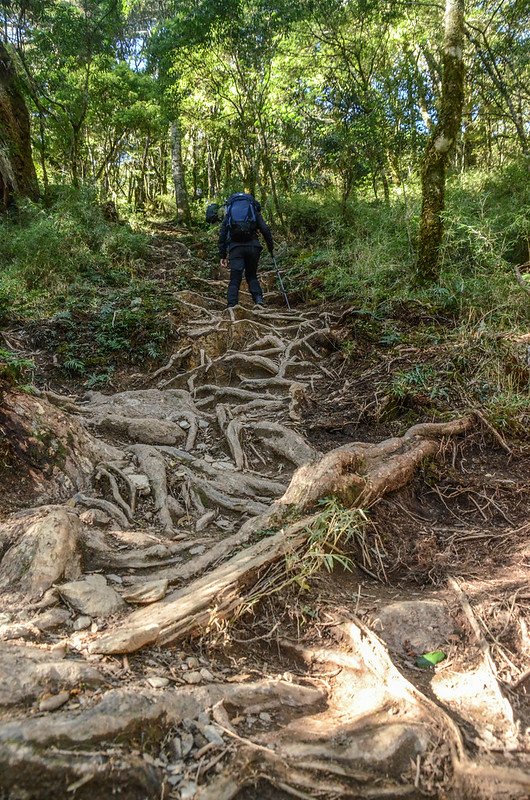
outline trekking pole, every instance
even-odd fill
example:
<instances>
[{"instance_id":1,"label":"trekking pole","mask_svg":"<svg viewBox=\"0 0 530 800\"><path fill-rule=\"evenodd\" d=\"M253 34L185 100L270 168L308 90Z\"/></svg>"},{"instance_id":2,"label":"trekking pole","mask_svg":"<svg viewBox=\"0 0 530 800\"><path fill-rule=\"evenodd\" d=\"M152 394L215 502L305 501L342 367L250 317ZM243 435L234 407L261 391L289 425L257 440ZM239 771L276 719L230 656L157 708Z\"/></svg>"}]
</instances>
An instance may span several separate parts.
<instances>
[{"instance_id":1,"label":"trekking pole","mask_svg":"<svg viewBox=\"0 0 530 800\"><path fill-rule=\"evenodd\" d=\"M282 294L283 294L288 310L291 310L291 307L289 301L282 279L278 265L275 256L271 255L273 262L277 275Z\"/></svg>"}]
</instances>

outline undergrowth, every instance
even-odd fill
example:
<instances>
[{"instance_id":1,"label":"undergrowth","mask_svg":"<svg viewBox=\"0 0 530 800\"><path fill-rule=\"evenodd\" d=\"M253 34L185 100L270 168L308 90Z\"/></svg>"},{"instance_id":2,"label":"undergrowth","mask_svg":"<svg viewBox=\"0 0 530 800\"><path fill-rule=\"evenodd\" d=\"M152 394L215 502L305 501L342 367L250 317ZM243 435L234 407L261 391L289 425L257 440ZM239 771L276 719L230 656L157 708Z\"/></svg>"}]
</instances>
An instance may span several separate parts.
<instances>
[{"instance_id":1,"label":"undergrowth","mask_svg":"<svg viewBox=\"0 0 530 800\"><path fill-rule=\"evenodd\" d=\"M341 300L386 316L392 315L396 308L422 308L422 313L497 329L513 328L530 321L528 297L515 282L513 267L529 259L530 221L530 203L527 192L528 169L525 163L515 163L496 172L475 171L454 176L448 181L445 217L445 234L439 283L426 288L415 286L414 271L421 199L418 183L394 188L389 205L360 196L345 203L331 197L294 197L284 201L288 237L297 254L294 260L283 259L292 291L301 288L305 300Z\"/></svg>"},{"instance_id":2,"label":"undergrowth","mask_svg":"<svg viewBox=\"0 0 530 800\"><path fill-rule=\"evenodd\" d=\"M59 187L52 191L48 206L26 201L12 214L0 220L0 325L23 324L29 327L34 345L54 354L54 363L62 372L63 377L82 382L86 388L102 387L111 381L118 366L145 363L161 356L172 329L169 317L170 299L154 282L139 276L143 269L148 251L149 238L144 232L135 230L126 222L117 223L106 218L102 207L91 190ZM5 362L3 372L16 370L11 362Z\"/></svg>"},{"instance_id":3,"label":"undergrowth","mask_svg":"<svg viewBox=\"0 0 530 800\"><path fill-rule=\"evenodd\" d=\"M295 197L284 203L291 254L281 262L287 273L288 289L307 303L338 301L354 308L341 347L357 372L361 358L374 359L374 346L382 363L387 364L375 380L378 399L374 413L378 423L399 419L409 425L428 414L435 417L478 408L490 423L503 434L526 439L530 425L530 371L525 337L530 319L530 297L516 282L514 267L529 260L530 224L530 199L527 192L528 168L524 162L515 162L496 171L474 171L450 177L447 187L444 241L439 282L423 288L415 283L415 264L421 197L418 183L392 189L389 205L360 195L345 203L331 197Z\"/></svg>"},{"instance_id":4,"label":"undergrowth","mask_svg":"<svg viewBox=\"0 0 530 800\"><path fill-rule=\"evenodd\" d=\"M103 208L96 202L95 194L87 189L77 190L60 186L52 192L50 204L46 206L25 200L15 213L0 220L0 316L3 322L14 316L36 317L56 312L64 308L65 301L81 296L86 297L87 289L92 288L94 294L103 287L125 287L129 284L136 263L146 255L148 238L142 233L135 231L126 223L118 224L105 219Z\"/></svg>"},{"instance_id":5,"label":"undergrowth","mask_svg":"<svg viewBox=\"0 0 530 800\"><path fill-rule=\"evenodd\" d=\"M33 360L18 355L14 352L0 347L0 384L16 386L19 388L25 389L31 382L31 376L35 366Z\"/></svg>"},{"instance_id":6,"label":"undergrowth","mask_svg":"<svg viewBox=\"0 0 530 800\"><path fill-rule=\"evenodd\" d=\"M90 286L76 297L65 298L64 308L48 320L48 324L35 326L34 340L36 344L54 352L57 362L65 377L82 382L85 387L91 389L102 387L111 382L117 368L133 365L145 365L153 362L164 353L166 344L173 333L170 296L163 294L154 282L133 279L127 289L109 289L95 296Z\"/></svg>"}]
</instances>

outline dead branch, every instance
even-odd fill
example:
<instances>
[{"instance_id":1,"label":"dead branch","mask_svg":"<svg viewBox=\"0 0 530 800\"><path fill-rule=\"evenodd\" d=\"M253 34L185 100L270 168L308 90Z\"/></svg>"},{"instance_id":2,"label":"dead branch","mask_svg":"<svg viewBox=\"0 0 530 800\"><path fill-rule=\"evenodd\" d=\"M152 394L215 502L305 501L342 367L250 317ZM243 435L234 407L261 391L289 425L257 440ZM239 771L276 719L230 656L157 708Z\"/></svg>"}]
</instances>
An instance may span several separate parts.
<instances>
[{"instance_id":1,"label":"dead branch","mask_svg":"<svg viewBox=\"0 0 530 800\"><path fill-rule=\"evenodd\" d=\"M530 261L520 265L514 266L515 277L518 284L526 293L530 294L530 284L525 281L522 274L522 270L530 267Z\"/></svg>"}]
</instances>

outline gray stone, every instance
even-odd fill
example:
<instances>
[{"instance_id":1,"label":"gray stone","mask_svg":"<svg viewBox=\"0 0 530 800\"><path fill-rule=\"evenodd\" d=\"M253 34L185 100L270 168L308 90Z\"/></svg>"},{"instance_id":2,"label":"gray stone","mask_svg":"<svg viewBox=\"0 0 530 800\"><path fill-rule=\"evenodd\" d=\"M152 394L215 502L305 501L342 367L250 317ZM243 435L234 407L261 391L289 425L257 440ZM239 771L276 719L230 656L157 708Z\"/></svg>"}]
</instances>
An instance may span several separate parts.
<instances>
[{"instance_id":1,"label":"gray stone","mask_svg":"<svg viewBox=\"0 0 530 800\"><path fill-rule=\"evenodd\" d=\"M45 691L73 688L80 685L97 686L103 682L103 677L90 665L84 662L64 658L64 650L52 652L33 647L4 643L0 649L0 707L9 707L19 704L30 704Z\"/></svg>"},{"instance_id":2,"label":"gray stone","mask_svg":"<svg viewBox=\"0 0 530 800\"><path fill-rule=\"evenodd\" d=\"M203 667L200 671L200 674L202 678L206 681L213 682L214 678L211 672L207 669Z\"/></svg>"},{"instance_id":3,"label":"gray stone","mask_svg":"<svg viewBox=\"0 0 530 800\"><path fill-rule=\"evenodd\" d=\"M179 736L175 736L171 742L170 748L174 758L178 760L182 759L182 744L181 740Z\"/></svg>"},{"instance_id":4,"label":"gray stone","mask_svg":"<svg viewBox=\"0 0 530 800\"><path fill-rule=\"evenodd\" d=\"M52 630L62 626L71 620L71 613L65 609L59 608L52 608L32 620L33 625L42 631Z\"/></svg>"},{"instance_id":5,"label":"gray stone","mask_svg":"<svg viewBox=\"0 0 530 800\"><path fill-rule=\"evenodd\" d=\"M126 605L118 593L108 585L106 579L103 575L96 574L88 576L83 580L66 583L57 588L65 601L82 614L94 617L107 617L124 609Z\"/></svg>"},{"instance_id":6,"label":"gray stone","mask_svg":"<svg viewBox=\"0 0 530 800\"><path fill-rule=\"evenodd\" d=\"M188 671L183 673L182 678L189 684L200 684L203 679L199 671Z\"/></svg>"},{"instance_id":7,"label":"gray stone","mask_svg":"<svg viewBox=\"0 0 530 800\"><path fill-rule=\"evenodd\" d=\"M205 552L206 548L206 547L202 545L199 545L194 547L189 550L190 555L200 555Z\"/></svg>"},{"instance_id":8,"label":"gray stone","mask_svg":"<svg viewBox=\"0 0 530 800\"><path fill-rule=\"evenodd\" d=\"M224 744L224 739L220 734L217 728L213 725L204 725L200 727L201 732L210 743L221 746Z\"/></svg>"},{"instance_id":9,"label":"gray stone","mask_svg":"<svg viewBox=\"0 0 530 800\"><path fill-rule=\"evenodd\" d=\"M185 420L180 420L178 423L181 429L186 430L190 428L191 427L189 421Z\"/></svg>"},{"instance_id":10,"label":"gray stone","mask_svg":"<svg viewBox=\"0 0 530 800\"><path fill-rule=\"evenodd\" d=\"M80 616L74 621L73 626L74 630L79 631L86 629L91 626L92 622L91 617L87 616Z\"/></svg>"},{"instance_id":11,"label":"gray stone","mask_svg":"<svg viewBox=\"0 0 530 800\"><path fill-rule=\"evenodd\" d=\"M151 687L156 688L163 688L169 685L170 682L168 678L158 676L147 677L147 681Z\"/></svg>"},{"instance_id":12,"label":"gray stone","mask_svg":"<svg viewBox=\"0 0 530 800\"><path fill-rule=\"evenodd\" d=\"M420 600L416 601L401 601L390 604L381 608L374 622L373 628L389 647L401 651L405 651L411 648L419 654L433 650L443 646L451 635L455 633L455 624L451 617L447 606L444 602L437 600Z\"/></svg>"},{"instance_id":13,"label":"gray stone","mask_svg":"<svg viewBox=\"0 0 530 800\"><path fill-rule=\"evenodd\" d=\"M194 740L193 735L189 732L183 732L180 738L181 738L182 757L185 758L191 751L194 745Z\"/></svg>"},{"instance_id":14,"label":"gray stone","mask_svg":"<svg viewBox=\"0 0 530 800\"><path fill-rule=\"evenodd\" d=\"M209 713L205 711L201 711L198 716L197 719L197 723L200 725L208 725L212 722L211 721Z\"/></svg>"}]
</instances>

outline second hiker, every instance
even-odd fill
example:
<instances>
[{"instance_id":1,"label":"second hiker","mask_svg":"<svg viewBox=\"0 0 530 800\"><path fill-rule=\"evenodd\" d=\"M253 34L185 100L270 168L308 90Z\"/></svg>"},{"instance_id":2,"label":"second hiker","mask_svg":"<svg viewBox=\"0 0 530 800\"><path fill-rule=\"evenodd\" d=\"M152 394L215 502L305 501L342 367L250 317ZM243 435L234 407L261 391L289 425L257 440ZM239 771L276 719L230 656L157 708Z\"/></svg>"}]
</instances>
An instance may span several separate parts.
<instances>
[{"instance_id":1,"label":"second hiker","mask_svg":"<svg viewBox=\"0 0 530 800\"><path fill-rule=\"evenodd\" d=\"M228 307L237 306L241 282L244 274L254 303L258 306L264 306L263 292L257 277L258 262L263 248L258 238L258 231L262 234L270 254L273 255L273 239L270 229L262 217L260 205L250 193L235 193L226 201L226 211L219 234L219 251L221 267L230 267L230 277L228 289Z\"/></svg>"}]
</instances>

